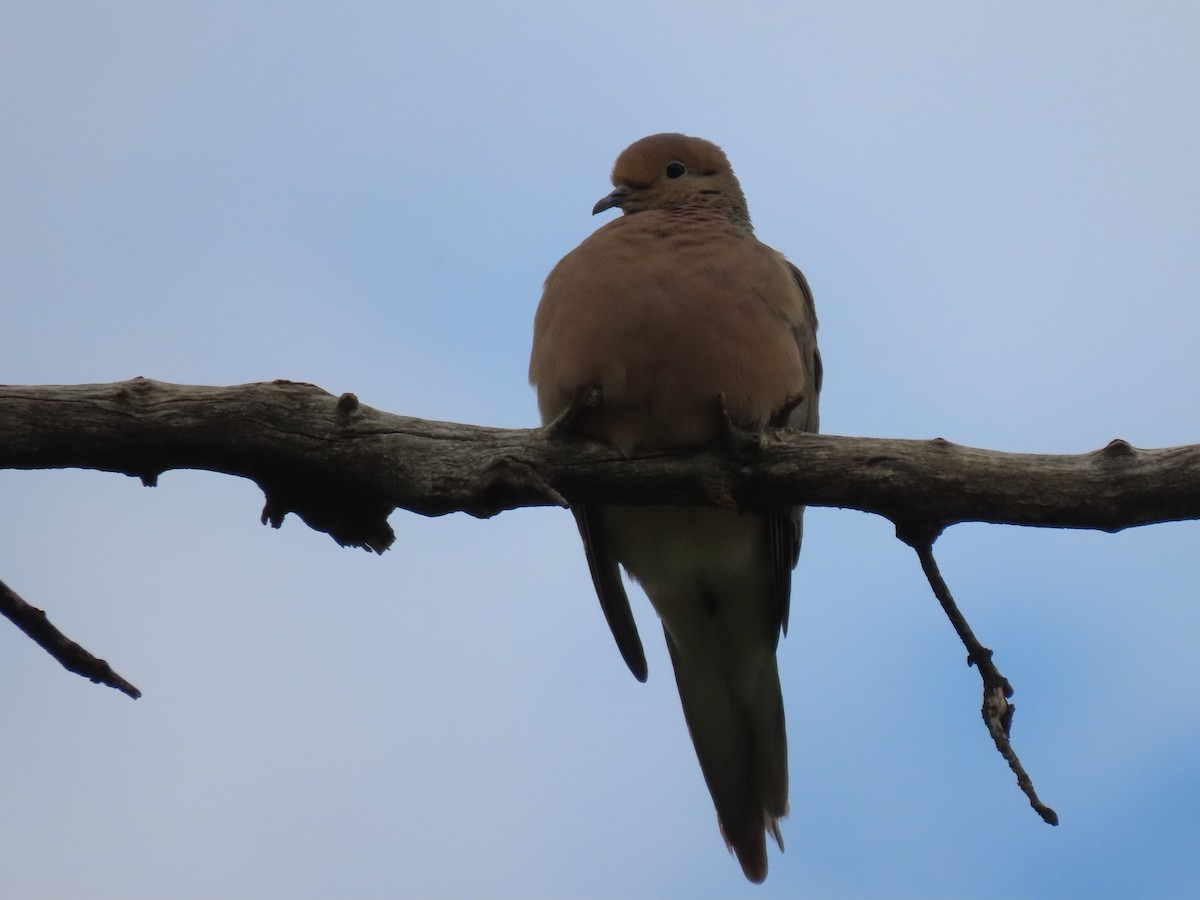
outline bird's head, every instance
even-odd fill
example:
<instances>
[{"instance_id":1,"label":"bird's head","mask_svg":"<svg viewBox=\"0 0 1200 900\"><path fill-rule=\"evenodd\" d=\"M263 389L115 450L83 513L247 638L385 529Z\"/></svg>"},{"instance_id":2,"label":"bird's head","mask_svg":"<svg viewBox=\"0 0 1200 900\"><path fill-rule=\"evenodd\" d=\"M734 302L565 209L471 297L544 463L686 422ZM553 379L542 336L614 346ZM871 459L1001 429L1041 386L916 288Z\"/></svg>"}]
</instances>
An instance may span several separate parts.
<instances>
[{"instance_id":1,"label":"bird's head","mask_svg":"<svg viewBox=\"0 0 1200 900\"><path fill-rule=\"evenodd\" d=\"M616 207L627 215L649 210L715 209L745 229L750 231L750 220L744 196L727 158L721 149L710 141L675 133L662 133L640 139L623 151L616 160L612 174L614 189L594 206L593 214Z\"/></svg>"}]
</instances>

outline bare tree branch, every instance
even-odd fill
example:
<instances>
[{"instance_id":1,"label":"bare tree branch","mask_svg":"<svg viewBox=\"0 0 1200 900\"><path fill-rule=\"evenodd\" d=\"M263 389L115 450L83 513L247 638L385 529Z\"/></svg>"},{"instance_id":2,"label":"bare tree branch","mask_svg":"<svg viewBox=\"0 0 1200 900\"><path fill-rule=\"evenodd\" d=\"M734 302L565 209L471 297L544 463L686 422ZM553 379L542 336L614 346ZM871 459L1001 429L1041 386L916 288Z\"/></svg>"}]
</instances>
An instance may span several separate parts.
<instances>
[{"instance_id":1,"label":"bare tree branch","mask_svg":"<svg viewBox=\"0 0 1200 900\"><path fill-rule=\"evenodd\" d=\"M29 604L2 582L0 582L0 613L11 621L69 671L82 675L93 682L113 687L135 699L141 696L140 690L113 671L106 661L95 657L78 644L65 637L48 619L44 611Z\"/></svg>"},{"instance_id":2,"label":"bare tree branch","mask_svg":"<svg viewBox=\"0 0 1200 900\"><path fill-rule=\"evenodd\" d=\"M1036 811L1053 825L1058 816L1040 801L1009 742L1012 689L959 611L932 558L932 544L945 527L967 521L1116 531L1137 525L1200 518L1200 445L1141 451L1118 439L1091 453L1068 455L1014 454L964 447L939 439L922 441L781 433L735 434L730 422L719 445L701 452L661 452L625 459L609 447L571 437L571 419L599 398L585 391L558 422L540 429L502 429L424 420L385 413L360 404L352 393L335 397L312 385L285 381L226 387L172 385L139 378L115 384L64 386L0 386L0 469L87 468L126 473L150 485L170 469L202 469L250 478L265 491L264 521L278 527L290 511L340 543L383 552L395 539L386 519L396 507L429 516L461 511L483 518L516 507L575 504L709 504L750 509L797 505L843 507L874 513L893 521L898 536L915 548L931 586L984 679L983 720ZM68 668L136 696L139 691L47 623L45 615L6 589L0 591L0 609Z\"/></svg>"},{"instance_id":3,"label":"bare tree branch","mask_svg":"<svg viewBox=\"0 0 1200 900\"><path fill-rule=\"evenodd\" d=\"M431 516L459 511L483 518L516 507L594 502L733 505L752 509L794 504L858 509L890 518L902 535L935 537L948 525L970 521L1117 531L1135 525L1200 518L1200 445L1141 451L1118 439L1096 452L1074 455L1015 454L964 447L939 439L924 441L770 432L750 450L657 453L624 460L610 447L564 437L560 429L500 429L391 415L360 404L352 394L335 397L308 383L278 382L225 387L186 386L137 379L110 385L0 387L0 469L90 468L126 473L152 485L163 471L192 467L254 479L266 493L264 520L278 526L289 511L343 543L383 551L394 539L385 519L395 507Z\"/></svg>"}]
</instances>

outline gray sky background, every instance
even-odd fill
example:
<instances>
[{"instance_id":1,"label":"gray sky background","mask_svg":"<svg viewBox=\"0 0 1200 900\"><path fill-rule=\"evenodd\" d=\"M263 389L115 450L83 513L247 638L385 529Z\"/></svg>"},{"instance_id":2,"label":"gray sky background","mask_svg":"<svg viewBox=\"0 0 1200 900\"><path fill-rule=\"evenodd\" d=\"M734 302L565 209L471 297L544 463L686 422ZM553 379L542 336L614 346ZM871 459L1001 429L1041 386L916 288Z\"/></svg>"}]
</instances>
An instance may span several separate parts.
<instances>
[{"instance_id":1,"label":"gray sky background","mask_svg":"<svg viewBox=\"0 0 1200 900\"><path fill-rule=\"evenodd\" d=\"M302 379L392 412L510 427L536 423L525 375L531 319L545 272L598 224L589 214L619 150L644 134L676 129L721 143L740 174L760 235L804 268L816 294L827 377L821 422L828 433L934 438L1011 451L1087 452L1118 436L1147 448L1199 441L1196 284L1200 283L1200 15L1193 4L979 3L495 4L14 3L0 14L0 382L106 382L139 375L189 384ZM647 686L630 678L604 626L570 516L559 510L513 511L490 521L393 515L397 545L381 558L342 549L290 518L279 532L258 525L261 497L254 485L206 473L167 473L154 491L122 476L85 472L0 473L0 577L146 692L137 703L66 673L13 628L0 628L0 895L15 897L1150 897L1200 894L1200 706L1195 698L1199 527L1189 522L1110 535L959 525L937 543L943 569L970 620L1016 688L1015 745L1063 825L1047 828L1028 807L978 720L978 680L907 550L882 520L847 511L810 510L782 665L791 750L792 813L765 887L748 886L720 841L649 604L634 597L652 672Z\"/></svg>"}]
</instances>

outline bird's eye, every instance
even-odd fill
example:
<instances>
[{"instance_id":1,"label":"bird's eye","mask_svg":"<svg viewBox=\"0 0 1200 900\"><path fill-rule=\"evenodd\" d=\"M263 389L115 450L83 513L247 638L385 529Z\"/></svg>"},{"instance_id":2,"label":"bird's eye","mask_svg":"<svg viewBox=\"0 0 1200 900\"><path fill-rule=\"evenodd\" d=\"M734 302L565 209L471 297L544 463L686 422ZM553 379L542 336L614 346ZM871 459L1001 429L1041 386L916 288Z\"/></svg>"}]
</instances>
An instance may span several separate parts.
<instances>
[{"instance_id":1,"label":"bird's eye","mask_svg":"<svg viewBox=\"0 0 1200 900\"><path fill-rule=\"evenodd\" d=\"M673 161L668 164L665 171L666 176L670 179L677 179L687 172L685 165L677 161Z\"/></svg>"}]
</instances>

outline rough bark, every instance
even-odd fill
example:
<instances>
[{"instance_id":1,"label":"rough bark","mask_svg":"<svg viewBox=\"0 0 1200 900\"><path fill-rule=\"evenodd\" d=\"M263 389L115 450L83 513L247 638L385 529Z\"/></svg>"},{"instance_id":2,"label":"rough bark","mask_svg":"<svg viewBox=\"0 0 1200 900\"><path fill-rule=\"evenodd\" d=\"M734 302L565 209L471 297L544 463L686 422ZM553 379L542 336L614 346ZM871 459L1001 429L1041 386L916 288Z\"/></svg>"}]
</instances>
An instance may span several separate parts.
<instances>
[{"instance_id":1,"label":"rough bark","mask_svg":"<svg viewBox=\"0 0 1200 900\"><path fill-rule=\"evenodd\" d=\"M957 445L947 442L772 433L702 452L660 453L624 460L608 447L562 437L562 429L504 429L434 421L390 414L361 405L352 394L336 397L312 385L284 381L223 387L173 385L139 378L115 384L64 386L0 386L0 469L87 468L126 473L152 485L164 470L186 468L210 470L253 479L267 495L263 519L277 526L289 511L343 543L382 551L394 539L385 519L395 507L430 516L459 511L484 518L510 508L578 502L718 503L752 509L794 503L857 509L888 517L907 541L931 539L950 524L972 521L1115 531L1141 524L1200 518L1200 445L1141 451L1118 439L1098 451L1075 455L1012 454Z\"/></svg>"}]
</instances>

